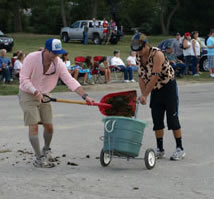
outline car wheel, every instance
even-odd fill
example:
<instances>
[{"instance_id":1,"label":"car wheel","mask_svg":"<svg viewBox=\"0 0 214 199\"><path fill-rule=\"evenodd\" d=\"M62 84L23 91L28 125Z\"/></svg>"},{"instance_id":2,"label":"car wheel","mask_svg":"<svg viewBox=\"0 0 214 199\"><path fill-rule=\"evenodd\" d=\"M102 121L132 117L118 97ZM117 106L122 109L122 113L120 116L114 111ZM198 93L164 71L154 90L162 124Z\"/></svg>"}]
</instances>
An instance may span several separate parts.
<instances>
[{"instance_id":1,"label":"car wheel","mask_svg":"<svg viewBox=\"0 0 214 199\"><path fill-rule=\"evenodd\" d=\"M63 33L62 36L62 41L65 43L67 43L69 40L68 34L67 33Z\"/></svg>"},{"instance_id":2,"label":"car wheel","mask_svg":"<svg viewBox=\"0 0 214 199\"><path fill-rule=\"evenodd\" d=\"M101 39L100 39L99 35L95 35L93 39L93 43L96 45L100 44L101 43Z\"/></svg>"},{"instance_id":3,"label":"car wheel","mask_svg":"<svg viewBox=\"0 0 214 199\"><path fill-rule=\"evenodd\" d=\"M203 57L200 61L200 71L203 71L201 72L206 71L206 72L209 71L208 65L208 61L207 57Z\"/></svg>"}]
</instances>

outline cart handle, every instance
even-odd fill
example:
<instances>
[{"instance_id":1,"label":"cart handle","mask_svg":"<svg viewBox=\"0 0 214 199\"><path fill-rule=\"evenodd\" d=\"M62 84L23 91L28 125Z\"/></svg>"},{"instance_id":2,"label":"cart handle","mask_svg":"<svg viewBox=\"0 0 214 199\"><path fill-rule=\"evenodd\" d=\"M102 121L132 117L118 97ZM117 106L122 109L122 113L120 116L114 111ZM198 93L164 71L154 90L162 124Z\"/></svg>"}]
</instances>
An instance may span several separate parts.
<instances>
[{"instance_id":1,"label":"cart handle","mask_svg":"<svg viewBox=\"0 0 214 199\"><path fill-rule=\"evenodd\" d=\"M115 119L112 123L111 129L108 129L107 125L110 124L108 123L112 121L110 120L109 120L105 123L104 127L106 132L108 133L112 133L113 132L116 121Z\"/></svg>"}]
</instances>

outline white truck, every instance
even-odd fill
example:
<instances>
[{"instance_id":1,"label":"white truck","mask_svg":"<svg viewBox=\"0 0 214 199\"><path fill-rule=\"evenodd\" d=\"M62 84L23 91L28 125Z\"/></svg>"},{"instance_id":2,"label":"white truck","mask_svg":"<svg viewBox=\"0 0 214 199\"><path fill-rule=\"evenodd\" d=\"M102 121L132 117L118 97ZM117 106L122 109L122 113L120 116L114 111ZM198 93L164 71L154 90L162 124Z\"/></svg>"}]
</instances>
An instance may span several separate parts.
<instances>
[{"instance_id":1,"label":"white truck","mask_svg":"<svg viewBox=\"0 0 214 199\"><path fill-rule=\"evenodd\" d=\"M104 38L104 34L103 21L101 20L96 20L95 26L94 23L92 20L79 20L75 22L70 26L61 28L60 35L61 40L65 43L69 42L70 41L82 41L83 39L83 27L85 23L87 24L88 28L88 40L92 40L94 44L101 44ZM120 39L120 35L118 34L114 35L111 36L110 43L112 44L116 44Z\"/></svg>"}]
</instances>

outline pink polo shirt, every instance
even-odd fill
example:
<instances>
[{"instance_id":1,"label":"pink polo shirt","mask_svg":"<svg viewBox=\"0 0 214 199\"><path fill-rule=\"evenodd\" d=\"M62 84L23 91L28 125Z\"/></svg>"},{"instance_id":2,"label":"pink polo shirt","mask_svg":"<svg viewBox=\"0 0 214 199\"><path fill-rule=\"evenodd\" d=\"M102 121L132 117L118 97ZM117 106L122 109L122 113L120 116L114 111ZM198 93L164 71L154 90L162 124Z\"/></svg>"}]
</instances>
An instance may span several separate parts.
<instances>
[{"instance_id":1,"label":"pink polo shirt","mask_svg":"<svg viewBox=\"0 0 214 199\"><path fill-rule=\"evenodd\" d=\"M47 93L51 92L56 86L59 78L61 78L63 82L67 85L70 90L75 91L80 85L78 81L71 76L66 67L66 66L59 57L55 57L57 58L52 62L50 67L46 74L50 74L52 75L43 75L42 52L40 51L36 52L34 52L29 54L24 60L22 68L20 74L20 85L19 87L21 90L32 94L37 90L44 94Z\"/></svg>"}]
</instances>

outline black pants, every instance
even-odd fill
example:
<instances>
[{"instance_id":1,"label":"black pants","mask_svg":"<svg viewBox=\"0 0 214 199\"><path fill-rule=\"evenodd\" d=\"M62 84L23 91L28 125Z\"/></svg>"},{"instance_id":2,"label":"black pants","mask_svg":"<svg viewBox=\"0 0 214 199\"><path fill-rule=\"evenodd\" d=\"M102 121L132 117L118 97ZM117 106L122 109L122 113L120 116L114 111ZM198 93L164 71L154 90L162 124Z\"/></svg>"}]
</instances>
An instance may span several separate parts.
<instances>
[{"instance_id":1,"label":"black pants","mask_svg":"<svg viewBox=\"0 0 214 199\"><path fill-rule=\"evenodd\" d=\"M175 79L171 80L165 85L160 89L156 89L151 92L151 98L150 105L152 116L154 127L153 125L153 130L159 130L164 129L164 117L166 112L167 120L167 125L169 130L176 130L181 128L178 116L178 105L179 103L177 85Z\"/></svg>"}]
</instances>

